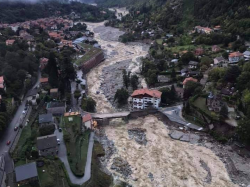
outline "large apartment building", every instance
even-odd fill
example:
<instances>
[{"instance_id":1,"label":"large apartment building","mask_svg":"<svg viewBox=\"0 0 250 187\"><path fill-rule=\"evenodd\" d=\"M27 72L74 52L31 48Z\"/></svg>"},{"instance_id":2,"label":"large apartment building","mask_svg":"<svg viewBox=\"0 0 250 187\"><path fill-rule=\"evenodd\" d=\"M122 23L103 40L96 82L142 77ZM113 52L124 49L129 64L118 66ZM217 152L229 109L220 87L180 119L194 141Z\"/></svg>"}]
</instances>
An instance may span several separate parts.
<instances>
[{"instance_id":1,"label":"large apartment building","mask_svg":"<svg viewBox=\"0 0 250 187\"><path fill-rule=\"evenodd\" d=\"M145 110L143 109L152 108L159 108L159 105L161 101L161 97L162 93L160 91L156 90L142 89L138 89L140 90L135 90L131 96L132 97L132 101L133 109L137 110L138 109Z\"/></svg>"}]
</instances>

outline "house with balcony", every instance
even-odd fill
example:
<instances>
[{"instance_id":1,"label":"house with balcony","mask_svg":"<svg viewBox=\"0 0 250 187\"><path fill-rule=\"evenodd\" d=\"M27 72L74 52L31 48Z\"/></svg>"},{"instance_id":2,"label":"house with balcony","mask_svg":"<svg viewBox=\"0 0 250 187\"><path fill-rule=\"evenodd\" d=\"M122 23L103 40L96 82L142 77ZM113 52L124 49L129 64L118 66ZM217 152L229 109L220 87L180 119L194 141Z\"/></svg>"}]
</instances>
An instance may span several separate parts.
<instances>
[{"instance_id":1,"label":"house with balcony","mask_svg":"<svg viewBox=\"0 0 250 187\"><path fill-rule=\"evenodd\" d=\"M238 52L232 52L234 53L230 53L228 59L229 57L229 63L238 63L240 60L244 59L244 55L242 53Z\"/></svg>"},{"instance_id":2,"label":"house with balcony","mask_svg":"<svg viewBox=\"0 0 250 187\"><path fill-rule=\"evenodd\" d=\"M158 90L140 89L139 90L135 90L131 96L132 97L132 101L133 109L136 110L142 110L147 109L154 108L158 109L159 107L160 101L161 103L161 98L162 92L158 91Z\"/></svg>"}]
</instances>

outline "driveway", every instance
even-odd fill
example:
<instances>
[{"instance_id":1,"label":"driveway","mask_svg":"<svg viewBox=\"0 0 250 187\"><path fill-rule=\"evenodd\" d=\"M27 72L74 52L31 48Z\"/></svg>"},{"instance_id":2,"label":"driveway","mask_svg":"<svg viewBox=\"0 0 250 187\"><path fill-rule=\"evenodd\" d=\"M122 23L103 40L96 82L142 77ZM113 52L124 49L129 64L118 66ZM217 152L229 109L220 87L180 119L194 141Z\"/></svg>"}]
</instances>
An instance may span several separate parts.
<instances>
[{"instance_id":1,"label":"driveway","mask_svg":"<svg viewBox=\"0 0 250 187\"><path fill-rule=\"evenodd\" d=\"M182 104L180 105L175 106L171 107L168 107L160 109L158 110L162 113L168 117L170 121L176 122L182 125L190 128L195 130L202 131L203 129L203 128L194 124L187 122L182 116L182 109L183 105Z\"/></svg>"},{"instance_id":2,"label":"driveway","mask_svg":"<svg viewBox=\"0 0 250 187\"><path fill-rule=\"evenodd\" d=\"M61 145L58 146L58 156L62 162L63 162L68 173L68 175L70 179L73 184L81 185L87 181L91 178L91 169L92 153L94 142L94 132L91 132L89 141L89 145L88 149L87 158L85 169L84 176L80 178L75 176L71 170L70 167L67 157L67 151L66 146L63 139L63 133L58 131L56 128L55 133L60 140L61 141Z\"/></svg>"},{"instance_id":3,"label":"driveway","mask_svg":"<svg viewBox=\"0 0 250 187\"><path fill-rule=\"evenodd\" d=\"M26 102L27 100L26 96L25 96L17 110L10 123L3 133L0 136L0 155L5 154L6 163L5 168L6 173L9 173L13 171L14 167L14 165L12 159L8 153L9 149L10 149L11 145L6 145L6 142L10 140L12 144L16 136L18 131L14 131L15 126L18 126L20 121L24 116L22 112L24 111ZM32 89L36 87L39 83L41 75L40 70L38 73L38 77L37 81L33 87L32 88Z\"/></svg>"}]
</instances>

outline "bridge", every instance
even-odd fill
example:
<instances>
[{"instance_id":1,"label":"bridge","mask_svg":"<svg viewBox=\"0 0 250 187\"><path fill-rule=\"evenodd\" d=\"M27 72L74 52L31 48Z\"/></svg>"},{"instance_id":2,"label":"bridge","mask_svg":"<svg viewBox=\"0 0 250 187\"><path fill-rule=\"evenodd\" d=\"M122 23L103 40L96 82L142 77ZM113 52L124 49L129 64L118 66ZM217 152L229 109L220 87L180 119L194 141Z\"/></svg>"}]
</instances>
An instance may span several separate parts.
<instances>
[{"instance_id":1,"label":"bridge","mask_svg":"<svg viewBox=\"0 0 250 187\"><path fill-rule=\"evenodd\" d=\"M131 112L120 112L116 113L98 113L100 114L96 113L92 114L92 118L95 119L106 119L121 118L128 117L130 113Z\"/></svg>"}]
</instances>

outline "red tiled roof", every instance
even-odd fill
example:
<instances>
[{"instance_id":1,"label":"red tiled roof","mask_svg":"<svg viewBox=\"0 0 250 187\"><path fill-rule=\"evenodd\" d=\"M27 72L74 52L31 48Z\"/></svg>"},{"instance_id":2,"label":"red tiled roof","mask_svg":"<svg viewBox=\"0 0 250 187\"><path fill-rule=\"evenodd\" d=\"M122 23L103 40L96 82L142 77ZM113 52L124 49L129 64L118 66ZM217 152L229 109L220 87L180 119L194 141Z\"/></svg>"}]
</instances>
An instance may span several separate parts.
<instances>
[{"instance_id":1,"label":"red tiled roof","mask_svg":"<svg viewBox=\"0 0 250 187\"><path fill-rule=\"evenodd\" d=\"M2 75L0 78L0 83L2 83L3 85L4 81L4 77Z\"/></svg>"},{"instance_id":2,"label":"red tiled roof","mask_svg":"<svg viewBox=\"0 0 250 187\"><path fill-rule=\"evenodd\" d=\"M89 114L87 114L82 117L82 121L83 123L91 120L92 118L93 117Z\"/></svg>"},{"instance_id":3,"label":"red tiled roof","mask_svg":"<svg viewBox=\"0 0 250 187\"><path fill-rule=\"evenodd\" d=\"M41 78L40 81L40 83L47 83L48 82L48 78Z\"/></svg>"},{"instance_id":4,"label":"red tiled roof","mask_svg":"<svg viewBox=\"0 0 250 187\"><path fill-rule=\"evenodd\" d=\"M131 96L134 97L135 96L142 95L146 94L151 96L154 97L161 98L161 94L163 93L157 90L142 89L138 89L140 90L135 90Z\"/></svg>"},{"instance_id":5,"label":"red tiled roof","mask_svg":"<svg viewBox=\"0 0 250 187\"><path fill-rule=\"evenodd\" d=\"M239 52L232 52L234 53L230 53L229 57L232 57L243 56L243 54Z\"/></svg>"},{"instance_id":6,"label":"red tiled roof","mask_svg":"<svg viewBox=\"0 0 250 187\"><path fill-rule=\"evenodd\" d=\"M183 86L184 85L189 81L198 82L198 80L191 77L188 77L190 78L186 78L183 82Z\"/></svg>"}]
</instances>

